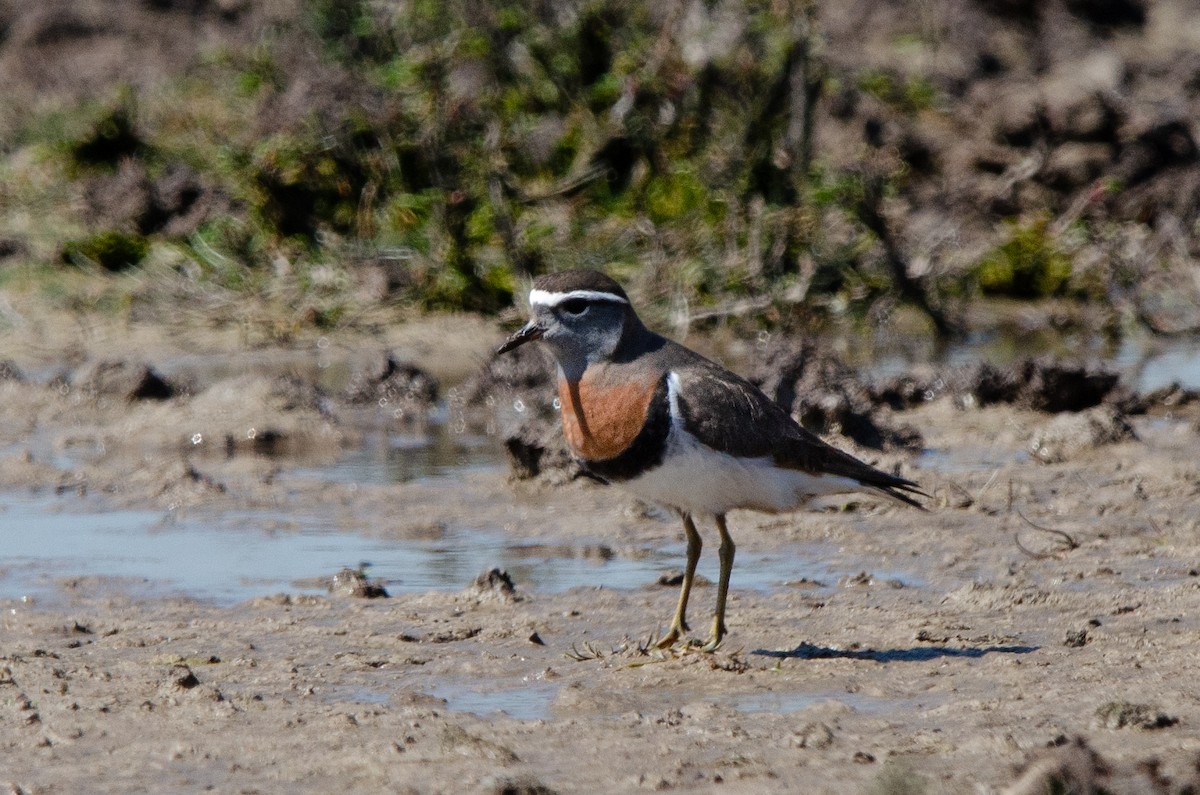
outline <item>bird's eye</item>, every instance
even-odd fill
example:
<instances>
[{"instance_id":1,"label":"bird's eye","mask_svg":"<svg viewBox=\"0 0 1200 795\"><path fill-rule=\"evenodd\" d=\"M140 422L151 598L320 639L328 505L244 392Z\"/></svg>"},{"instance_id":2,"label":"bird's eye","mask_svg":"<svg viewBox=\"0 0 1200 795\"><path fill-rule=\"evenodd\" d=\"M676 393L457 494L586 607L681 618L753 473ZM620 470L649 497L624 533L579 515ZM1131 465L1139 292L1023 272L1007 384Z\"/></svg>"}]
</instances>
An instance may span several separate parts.
<instances>
[{"instance_id":1,"label":"bird's eye","mask_svg":"<svg viewBox=\"0 0 1200 795\"><path fill-rule=\"evenodd\" d=\"M576 316L581 315L587 311L589 304L587 300L580 298L573 298L561 302L558 306L565 314Z\"/></svg>"}]
</instances>

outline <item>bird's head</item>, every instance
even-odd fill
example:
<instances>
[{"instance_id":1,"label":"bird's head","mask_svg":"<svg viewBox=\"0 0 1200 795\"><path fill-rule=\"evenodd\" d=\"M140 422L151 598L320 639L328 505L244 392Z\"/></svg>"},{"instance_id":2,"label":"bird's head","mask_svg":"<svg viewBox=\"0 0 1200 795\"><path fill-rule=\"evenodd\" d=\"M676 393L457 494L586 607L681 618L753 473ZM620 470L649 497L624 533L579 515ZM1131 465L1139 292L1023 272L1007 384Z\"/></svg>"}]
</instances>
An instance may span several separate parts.
<instances>
[{"instance_id":1,"label":"bird's head","mask_svg":"<svg viewBox=\"0 0 1200 795\"><path fill-rule=\"evenodd\" d=\"M581 371L588 365L611 358L628 330L641 327L624 291L617 282L597 271L575 270L546 275L535 281L529 296L531 316L530 321L507 339L496 352L505 353L531 341L542 340L551 350L564 372Z\"/></svg>"}]
</instances>

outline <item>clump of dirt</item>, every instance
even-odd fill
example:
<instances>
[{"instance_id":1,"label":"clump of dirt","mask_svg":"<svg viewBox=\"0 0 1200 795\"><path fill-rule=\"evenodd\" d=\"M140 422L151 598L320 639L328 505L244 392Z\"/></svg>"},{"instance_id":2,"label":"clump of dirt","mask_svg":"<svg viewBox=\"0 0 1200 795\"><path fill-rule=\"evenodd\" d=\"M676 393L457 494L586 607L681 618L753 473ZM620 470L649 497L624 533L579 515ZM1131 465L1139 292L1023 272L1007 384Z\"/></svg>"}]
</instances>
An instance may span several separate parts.
<instances>
[{"instance_id":1,"label":"clump of dirt","mask_svg":"<svg viewBox=\"0 0 1200 795\"><path fill-rule=\"evenodd\" d=\"M183 690L190 690L198 686L201 682L188 665L181 663L173 665L168 675L170 686Z\"/></svg>"},{"instance_id":2,"label":"clump of dirt","mask_svg":"<svg viewBox=\"0 0 1200 795\"><path fill-rule=\"evenodd\" d=\"M835 735L830 726L823 722L809 722L798 728L792 738L792 743L799 748L826 749L834 743Z\"/></svg>"},{"instance_id":3,"label":"clump of dirt","mask_svg":"<svg viewBox=\"0 0 1200 795\"><path fill-rule=\"evenodd\" d=\"M181 459L165 461L154 467L138 467L125 478L121 485L122 491L135 498L139 495L152 495L159 502L169 506L198 505L231 491L224 481L213 475L203 471L191 462Z\"/></svg>"},{"instance_id":4,"label":"clump of dirt","mask_svg":"<svg viewBox=\"0 0 1200 795\"><path fill-rule=\"evenodd\" d=\"M468 378L459 388L464 404L471 408L491 408L506 402L522 401L523 408L548 417L554 413L553 400L555 379L554 368L550 354L535 345L525 345L502 355L493 355L476 374Z\"/></svg>"},{"instance_id":5,"label":"clump of dirt","mask_svg":"<svg viewBox=\"0 0 1200 795\"><path fill-rule=\"evenodd\" d=\"M1195 792L1200 785L1200 773L1194 771L1174 780L1164 774L1158 761L1152 758L1135 764L1116 764L1104 758L1085 738L1077 736L1072 739L1060 735L1044 749L1033 754L1018 772L1017 779L1002 791L1003 795L1041 795L1045 793L1122 793L1149 792L1173 795Z\"/></svg>"},{"instance_id":6,"label":"clump of dirt","mask_svg":"<svg viewBox=\"0 0 1200 795\"><path fill-rule=\"evenodd\" d=\"M1200 402L1200 391L1184 388L1177 383L1143 393L1135 391L1120 382L1120 373L1108 367L1049 356L1041 356L1021 360L1005 367L984 362L948 376L927 368L917 367L909 372L877 380L868 384L867 391L872 401L898 411L914 408L947 394L954 395L957 403L964 408L1009 405L1047 413L1076 412L1106 406L1123 415L1141 415L1161 409L1173 409Z\"/></svg>"},{"instance_id":7,"label":"clump of dirt","mask_svg":"<svg viewBox=\"0 0 1200 795\"><path fill-rule=\"evenodd\" d=\"M1200 403L1200 390L1184 388L1179 381L1144 393L1121 389L1112 402L1122 412L1129 415L1142 415L1161 410L1173 410Z\"/></svg>"},{"instance_id":8,"label":"clump of dirt","mask_svg":"<svg viewBox=\"0 0 1200 795\"><path fill-rule=\"evenodd\" d=\"M532 776L523 777L500 777L491 782L485 783L485 791L493 795L557 795L557 791L545 785Z\"/></svg>"},{"instance_id":9,"label":"clump of dirt","mask_svg":"<svg viewBox=\"0 0 1200 795\"><path fill-rule=\"evenodd\" d=\"M1156 706L1122 701L1105 703L1096 711L1095 724L1098 728L1117 729L1125 728L1156 729L1171 727L1178 723L1178 719L1169 715Z\"/></svg>"},{"instance_id":10,"label":"clump of dirt","mask_svg":"<svg viewBox=\"0 0 1200 795\"><path fill-rule=\"evenodd\" d=\"M122 360L104 359L88 363L74 373L71 380L72 387L90 396L114 398L126 402L138 400L167 400L176 393L176 388L147 364Z\"/></svg>"},{"instance_id":11,"label":"clump of dirt","mask_svg":"<svg viewBox=\"0 0 1200 795\"><path fill-rule=\"evenodd\" d=\"M871 391L855 372L836 357L821 352L815 343L784 338L772 341L752 369L748 379L774 401L789 411L802 425L819 434L841 434L862 447L879 450L915 450L922 446L922 435L914 427L896 424L886 413L885 403L874 398Z\"/></svg>"},{"instance_id":12,"label":"clump of dirt","mask_svg":"<svg viewBox=\"0 0 1200 795\"><path fill-rule=\"evenodd\" d=\"M1035 432L1030 443L1030 449L1035 459L1043 463L1061 463L1083 452L1105 445L1137 438L1127 418L1113 406L1098 406L1081 412L1059 414Z\"/></svg>"},{"instance_id":13,"label":"clump of dirt","mask_svg":"<svg viewBox=\"0 0 1200 795\"><path fill-rule=\"evenodd\" d=\"M481 573L473 582L469 591L475 598L482 600L498 600L504 602L511 602L520 601L524 598L517 589L511 577L506 570L492 568Z\"/></svg>"},{"instance_id":14,"label":"clump of dirt","mask_svg":"<svg viewBox=\"0 0 1200 795\"><path fill-rule=\"evenodd\" d=\"M326 588L332 594L345 597L367 599L388 598L389 594L383 585L369 578L362 568L353 569L346 567L336 573L327 581Z\"/></svg>"},{"instance_id":15,"label":"clump of dirt","mask_svg":"<svg viewBox=\"0 0 1200 795\"><path fill-rule=\"evenodd\" d=\"M1010 368L1002 368L986 363L981 364L965 376L959 389L963 403L982 406L1000 403L1008 403L1044 412L1080 411L1101 404L1117 385L1120 374L1110 370L1078 363L1061 361L1051 357L1040 357L1022 361Z\"/></svg>"},{"instance_id":16,"label":"clump of dirt","mask_svg":"<svg viewBox=\"0 0 1200 795\"><path fill-rule=\"evenodd\" d=\"M332 402L324 390L309 381L293 376L271 378L251 374L217 382L197 394L187 405L188 425L185 440L194 446L208 444L207 449L219 449L227 455L246 453L271 456L286 453L298 454L310 449L339 449L347 437L338 423Z\"/></svg>"},{"instance_id":17,"label":"clump of dirt","mask_svg":"<svg viewBox=\"0 0 1200 795\"><path fill-rule=\"evenodd\" d=\"M534 417L505 434L503 442L513 476L519 480L539 479L551 485L560 484L573 480L582 474L582 470L572 457L566 445L560 421L556 418Z\"/></svg>"},{"instance_id":18,"label":"clump of dirt","mask_svg":"<svg viewBox=\"0 0 1200 795\"><path fill-rule=\"evenodd\" d=\"M24 374L15 362L6 359L0 361L0 382L7 381L22 382L26 380Z\"/></svg>"},{"instance_id":19,"label":"clump of dirt","mask_svg":"<svg viewBox=\"0 0 1200 795\"><path fill-rule=\"evenodd\" d=\"M414 364L402 361L390 353L385 353L370 365L353 375L341 398L352 404L376 403L382 406L398 404L426 408L432 407L439 398L440 386L436 378Z\"/></svg>"},{"instance_id":20,"label":"clump of dirt","mask_svg":"<svg viewBox=\"0 0 1200 795\"><path fill-rule=\"evenodd\" d=\"M478 425L494 422L506 450L513 475L519 480L540 479L552 484L560 484L578 477L580 470L568 451L562 432L558 409L555 404L556 380L550 355L536 346L527 345L500 356L494 356L459 388L465 415Z\"/></svg>"},{"instance_id":21,"label":"clump of dirt","mask_svg":"<svg viewBox=\"0 0 1200 795\"><path fill-rule=\"evenodd\" d=\"M1061 743L1037 754L1023 766L1016 781L1004 790L1005 795L1037 795L1048 792L1101 792L1112 772L1111 768L1093 748L1081 736L1070 740L1061 737Z\"/></svg>"}]
</instances>

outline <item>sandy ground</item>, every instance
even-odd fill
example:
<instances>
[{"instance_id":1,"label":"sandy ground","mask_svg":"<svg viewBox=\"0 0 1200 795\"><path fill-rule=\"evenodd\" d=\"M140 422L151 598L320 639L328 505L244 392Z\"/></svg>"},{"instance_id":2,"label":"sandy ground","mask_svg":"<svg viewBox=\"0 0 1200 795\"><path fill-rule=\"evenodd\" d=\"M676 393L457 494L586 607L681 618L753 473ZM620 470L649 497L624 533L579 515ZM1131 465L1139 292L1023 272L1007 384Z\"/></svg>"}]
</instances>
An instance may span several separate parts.
<instances>
[{"instance_id":1,"label":"sandy ground","mask_svg":"<svg viewBox=\"0 0 1200 795\"><path fill-rule=\"evenodd\" d=\"M196 600L136 598L94 577L64 580L60 599L0 604L0 783L13 792L567 792L598 791L963 793L1045 791L1055 775L1086 792L1185 792L1200 757L1200 460L1194 415L1136 418L1136 439L1068 452L1060 463L1041 464L1028 457L1030 440L1052 417L1007 406L963 410L948 396L903 414L933 453L877 459L920 481L933 495L928 513L862 499L787 516L731 515L740 554L792 554L799 544L829 550L829 578L762 590L741 589L735 564L727 642L716 654L647 652L642 641L669 620L677 589L651 582L637 589L606 588L599 565L595 582L561 593L483 586L381 599L280 595L223 608ZM521 543L578 547L603 542L618 556L680 542L681 528L616 491L582 482L558 488L510 482L503 473L477 473L444 481L356 487L292 478L287 459L201 453L171 440L191 424L248 421L203 395L119 410L38 384L1 383L0 481L7 491L58 488L103 495L115 505L217 509L260 505L304 512L319 504L336 513L340 529L399 539L494 524ZM278 426L334 445L353 444L354 433L293 399ZM108 441L106 453L75 471L57 467L37 450L35 439ZM693 596L692 625L703 634L715 588L699 587ZM467 708L474 693L482 704L508 703L514 715Z\"/></svg>"}]
</instances>

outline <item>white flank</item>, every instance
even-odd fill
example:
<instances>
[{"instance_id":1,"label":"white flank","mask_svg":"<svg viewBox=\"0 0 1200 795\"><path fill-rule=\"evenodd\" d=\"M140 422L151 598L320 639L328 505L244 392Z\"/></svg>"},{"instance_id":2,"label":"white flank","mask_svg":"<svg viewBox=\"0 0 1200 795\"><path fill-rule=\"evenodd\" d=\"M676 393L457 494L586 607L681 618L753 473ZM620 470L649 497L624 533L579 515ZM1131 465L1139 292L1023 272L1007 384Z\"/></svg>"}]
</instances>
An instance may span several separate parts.
<instances>
[{"instance_id":1,"label":"white flank","mask_svg":"<svg viewBox=\"0 0 1200 795\"><path fill-rule=\"evenodd\" d=\"M741 458L708 448L683 427L678 395L680 383L677 373L668 373L671 426L663 463L639 477L622 485L640 498L699 515L718 515L735 508L745 508L768 512L783 512L797 509L816 496L842 493L863 488L856 480L842 476L818 475L777 467L769 457Z\"/></svg>"},{"instance_id":2,"label":"white flank","mask_svg":"<svg viewBox=\"0 0 1200 795\"><path fill-rule=\"evenodd\" d=\"M533 289L528 296L530 305L538 305L548 307L553 307L564 301L573 299L594 300L604 300L628 304L627 300L616 294L602 291L586 290L575 290L567 292L551 292L538 289Z\"/></svg>"},{"instance_id":3,"label":"white flank","mask_svg":"<svg viewBox=\"0 0 1200 795\"><path fill-rule=\"evenodd\" d=\"M672 431L678 429L683 432L683 419L681 410L679 404L679 395L681 387L679 378L676 372L670 371L667 376L669 407L669 413Z\"/></svg>"}]
</instances>

